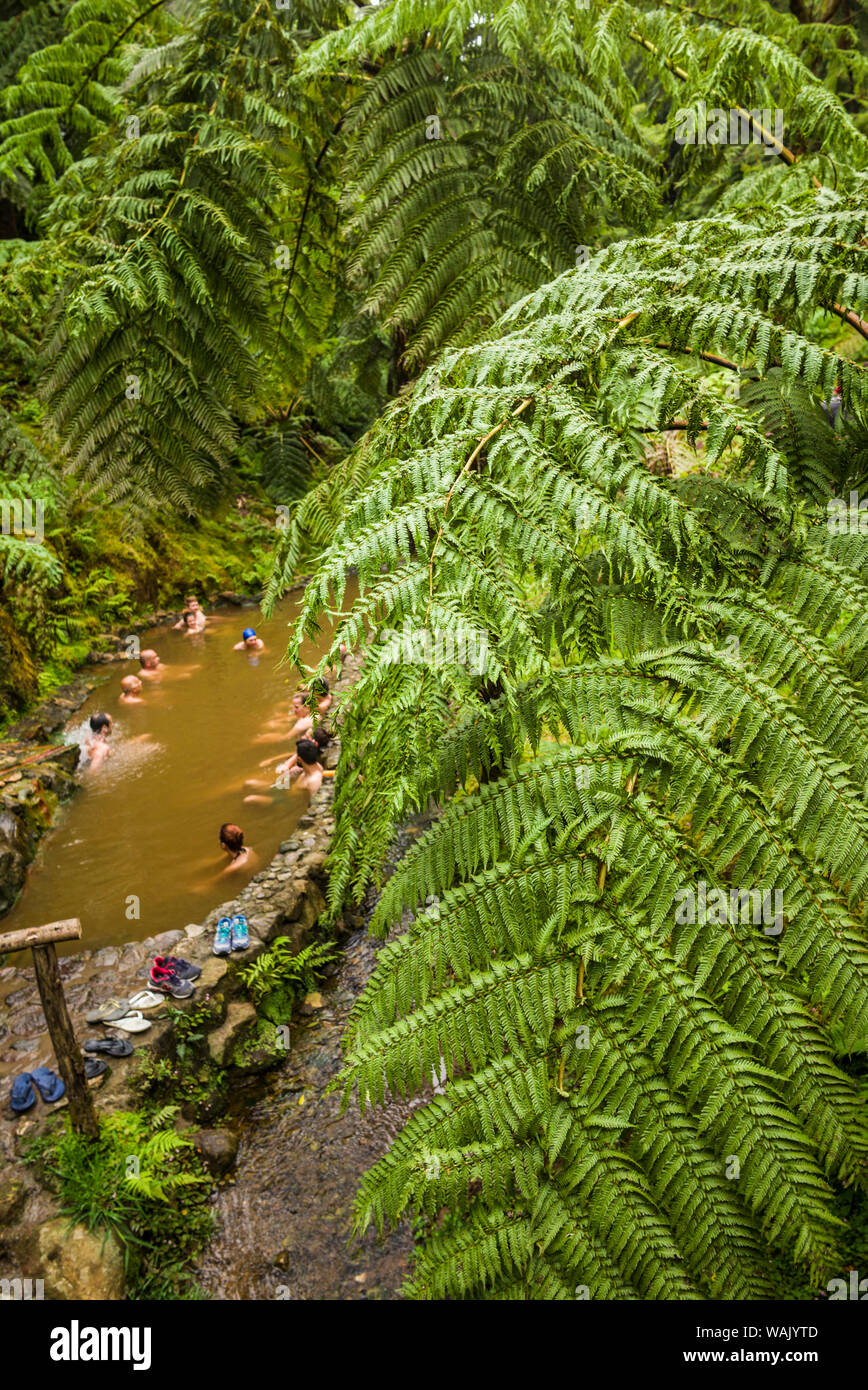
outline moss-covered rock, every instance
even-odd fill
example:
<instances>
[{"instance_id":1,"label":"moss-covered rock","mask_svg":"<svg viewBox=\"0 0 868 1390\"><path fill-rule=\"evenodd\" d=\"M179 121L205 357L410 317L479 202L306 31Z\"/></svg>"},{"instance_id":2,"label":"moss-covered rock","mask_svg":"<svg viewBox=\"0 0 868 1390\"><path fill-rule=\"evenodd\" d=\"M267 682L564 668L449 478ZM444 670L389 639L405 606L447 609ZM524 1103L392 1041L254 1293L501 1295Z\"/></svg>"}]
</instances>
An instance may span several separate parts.
<instances>
[{"instance_id":1,"label":"moss-covered rock","mask_svg":"<svg viewBox=\"0 0 868 1390\"><path fill-rule=\"evenodd\" d=\"M238 1148L238 1138L232 1131L225 1129L203 1129L194 1138L195 1146L209 1172L214 1176L223 1176L235 1165Z\"/></svg>"},{"instance_id":2,"label":"moss-covered rock","mask_svg":"<svg viewBox=\"0 0 868 1390\"><path fill-rule=\"evenodd\" d=\"M116 1301L124 1298L124 1259L119 1247L111 1236L105 1233L92 1233L80 1225L71 1225L67 1219L61 1217L43 1224L34 1232L25 1257L25 1276L43 1279L45 1298L60 1300Z\"/></svg>"},{"instance_id":3,"label":"moss-covered rock","mask_svg":"<svg viewBox=\"0 0 868 1390\"><path fill-rule=\"evenodd\" d=\"M237 1075L251 1075L269 1070L282 1064L287 1058L287 1048L284 1040L286 1035L285 1028L265 1020L260 1020L254 1029L245 1035L242 1040L235 1045L229 1053L228 1064Z\"/></svg>"},{"instance_id":4,"label":"moss-covered rock","mask_svg":"<svg viewBox=\"0 0 868 1390\"><path fill-rule=\"evenodd\" d=\"M222 1067L230 1064L230 1060L240 1047L243 1041L257 1025L257 1015L253 1004L245 1000L233 1000L228 1004L226 1016L222 1024L208 1036L208 1050L214 1063Z\"/></svg>"},{"instance_id":5,"label":"moss-covered rock","mask_svg":"<svg viewBox=\"0 0 868 1390\"><path fill-rule=\"evenodd\" d=\"M35 748L26 743L0 743L0 916L10 909L23 885L27 869L42 835L51 824L60 801L70 795L76 786L74 772L79 756L78 746Z\"/></svg>"}]
</instances>

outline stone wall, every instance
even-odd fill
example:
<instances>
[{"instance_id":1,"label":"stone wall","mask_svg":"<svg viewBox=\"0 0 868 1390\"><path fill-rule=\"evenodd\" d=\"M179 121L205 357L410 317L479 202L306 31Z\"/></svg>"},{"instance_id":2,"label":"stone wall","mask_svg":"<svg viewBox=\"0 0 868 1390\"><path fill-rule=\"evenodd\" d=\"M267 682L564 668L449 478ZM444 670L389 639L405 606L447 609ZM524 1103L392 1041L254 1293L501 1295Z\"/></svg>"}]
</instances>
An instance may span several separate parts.
<instances>
[{"instance_id":1,"label":"stone wall","mask_svg":"<svg viewBox=\"0 0 868 1390\"><path fill-rule=\"evenodd\" d=\"M74 774L79 758L78 745L53 745L43 746L7 741L0 744L0 918L12 907L25 881L27 870L42 835L50 826L59 803L71 795L77 785Z\"/></svg>"}]
</instances>

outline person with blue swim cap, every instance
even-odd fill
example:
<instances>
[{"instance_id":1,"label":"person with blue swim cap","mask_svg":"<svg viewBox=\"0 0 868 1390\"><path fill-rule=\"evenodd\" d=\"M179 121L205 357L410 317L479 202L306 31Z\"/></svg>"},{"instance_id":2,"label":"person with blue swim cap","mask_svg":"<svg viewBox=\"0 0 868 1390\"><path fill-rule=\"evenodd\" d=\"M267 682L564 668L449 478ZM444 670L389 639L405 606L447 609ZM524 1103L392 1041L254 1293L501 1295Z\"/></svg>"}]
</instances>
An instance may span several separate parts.
<instances>
[{"instance_id":1,"label":"person with blue swim cap","mask_svg":"<svg viewBox=\"0 0 868 1390\"><path fill-rule=\"evenodd\" d=\"M242 631L242 640L234 645L234 650L238 650L259 651L263 650L265 645L262 639L258 637L254 629L249 626Z\"/></svg>"}]
</instances>

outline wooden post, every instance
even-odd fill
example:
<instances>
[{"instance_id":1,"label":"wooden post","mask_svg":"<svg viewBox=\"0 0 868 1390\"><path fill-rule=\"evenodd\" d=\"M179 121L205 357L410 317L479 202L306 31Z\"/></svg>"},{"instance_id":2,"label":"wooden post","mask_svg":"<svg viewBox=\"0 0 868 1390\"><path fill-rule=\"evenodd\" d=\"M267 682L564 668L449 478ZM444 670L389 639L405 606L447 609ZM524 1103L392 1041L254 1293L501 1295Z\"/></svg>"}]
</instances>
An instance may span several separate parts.
<instances>
[{"instance_id":1,"label":"wooden post","mask_svg":"<svg viewBox=\"0 0 868 1390\"><path fill-rule=\"evenodd\" d=\"M70 1116L74 1130L83 1137L94 1139L99 1137L99 1128L91 1093L87 1084L83 1057L76 1043L74 1032L66 1004L54 942L81 939L81 925L79 919L67 919L36 928L0 934L0 953L32 948L36 980L49 1033L69 1100Z\"/></svg>"}]
</instances>

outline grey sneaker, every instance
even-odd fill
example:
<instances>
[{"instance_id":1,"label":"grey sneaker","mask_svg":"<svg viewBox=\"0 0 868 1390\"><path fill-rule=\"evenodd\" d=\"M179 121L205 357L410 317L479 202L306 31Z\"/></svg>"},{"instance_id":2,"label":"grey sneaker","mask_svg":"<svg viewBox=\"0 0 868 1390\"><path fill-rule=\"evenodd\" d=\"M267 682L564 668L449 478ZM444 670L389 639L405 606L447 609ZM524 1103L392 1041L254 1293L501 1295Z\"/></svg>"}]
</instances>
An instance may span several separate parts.
<instances>
[{"instance_id":1,"label":"grey sneaker","mask_svg":"<svg viewBox=\"0 0 868 1390\"><path fill-rule=\"evenodd\" d=\"M214 939L213 950L214 955L227 955L231 953L232 947L232 923L230 918L224 917L219 920Z\"/></svg>"}]
</instances>

